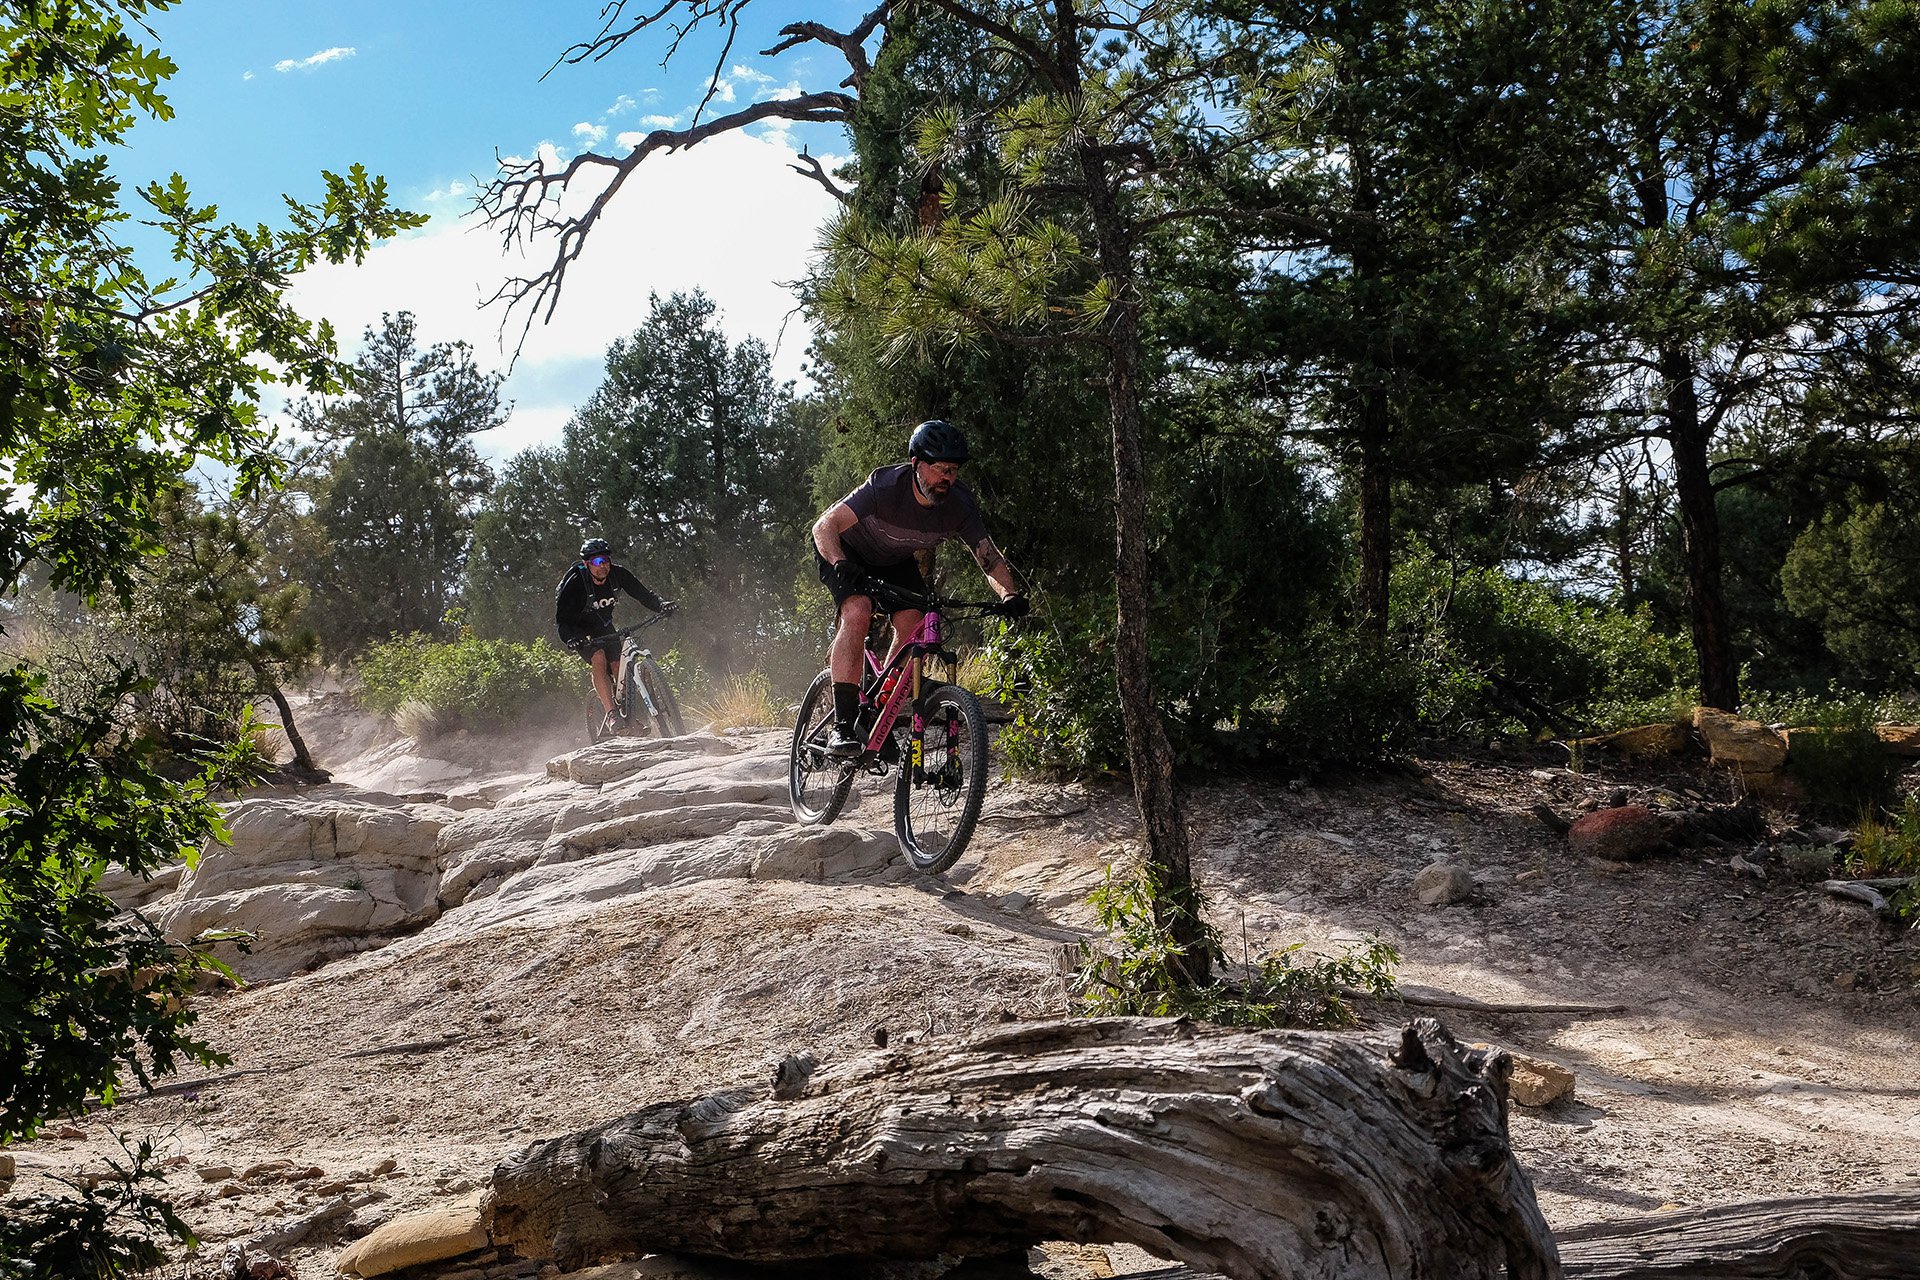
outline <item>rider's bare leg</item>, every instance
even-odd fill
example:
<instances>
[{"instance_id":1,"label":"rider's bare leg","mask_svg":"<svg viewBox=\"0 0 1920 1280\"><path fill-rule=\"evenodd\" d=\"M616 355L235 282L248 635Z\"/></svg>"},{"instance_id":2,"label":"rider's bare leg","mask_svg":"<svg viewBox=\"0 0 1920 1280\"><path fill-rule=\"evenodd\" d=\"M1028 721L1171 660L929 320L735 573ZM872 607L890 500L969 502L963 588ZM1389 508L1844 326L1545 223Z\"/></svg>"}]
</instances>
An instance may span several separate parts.
<instances>
[{"instance_id":1,"label":"rider's bare leg","mask_svg":"<svg viewBox=\"0 0 1920 1280\"><path fill-rule=\"evenodd\" d=\"M885 660L882 664L883 671L917 631L924 616L924 612L912 610L902 610L892 615L893 640Z\"/></svg>"},{"instance_id":2,"label":"rider's bare leg","mask_svg":"<svg viewBox=\"0 0 1920 1280\"><path fill-rule=\"evenodd\" d=\"M614 706L612 676L607 651L603 646L592 649L591 658L592 677L596 693L600 700L606 713L612 715Z\"/></svg>"},{"instance_id":3,"label":"rider's bare leg","mask_svg":"<svg viewBox=\"0 0 1920 1280\"><path fill-rule=\"evenodd\" d=\"M863 594L848 597L840 606L838 627L830 651L830 666L833 682L858 685L863 677L863 655L867 633L871 623L872 600Z\"/></svg>"}]
</instances>

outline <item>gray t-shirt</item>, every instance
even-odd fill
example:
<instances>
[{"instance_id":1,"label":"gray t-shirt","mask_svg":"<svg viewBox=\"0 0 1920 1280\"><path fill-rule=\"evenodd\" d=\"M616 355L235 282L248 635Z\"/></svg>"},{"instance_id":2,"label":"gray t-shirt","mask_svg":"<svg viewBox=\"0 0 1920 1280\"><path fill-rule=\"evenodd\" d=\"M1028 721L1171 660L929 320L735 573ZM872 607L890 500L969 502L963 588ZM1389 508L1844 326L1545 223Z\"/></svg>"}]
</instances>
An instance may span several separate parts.
<instances>
[{"instance_id":1,"label":"gray t-shirt","mask_svg":"<svg viewBox=\"0 0 1920 1280\"><path fill-rule=\"evenodd\" d=\"M972 549L989 536L973 493L957 481L942 502L932 506L921 505L914 492L912 462L878 469L843 500L858 519L842 536L842 546L855 558L869 565L893 564L910 558L915 552L934 549L949 538L956 538Z\"/></svg>"}]
</instances>

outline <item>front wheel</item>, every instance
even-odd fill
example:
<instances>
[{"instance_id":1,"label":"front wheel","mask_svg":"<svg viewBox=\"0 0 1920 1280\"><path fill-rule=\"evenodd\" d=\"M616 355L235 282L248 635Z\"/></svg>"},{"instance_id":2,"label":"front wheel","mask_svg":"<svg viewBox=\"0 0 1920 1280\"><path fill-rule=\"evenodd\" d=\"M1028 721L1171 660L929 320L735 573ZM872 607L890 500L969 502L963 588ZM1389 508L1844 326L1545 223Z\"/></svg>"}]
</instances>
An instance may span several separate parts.
<instances>
[{"instance_id":1,"label":"front wheel","mask_svg":"<svg viewBox=\"0 0 1920 1280\"><path fill-rule=\"evenodd\" d=\"M685 735L685 730L680 711L663 673L651 657L640 660L637 670L638 678L644 685L648 699L651 703L657 734L661 737L675 737Z\"/></svg>"},{"instance_id":2,"label":"front wheel","mask_svg":"<svg viewBox=\"0 0 1920 1280\"><path fill-rule=\"evenodd\" d=\"M964 852L979 818L986 788L987 750L985 718L974 695L955 685L940 685L922 700L925 732L902 762L896 788L894 812L896 839L910 864L924 873L939 874L952 866Z\"/></svg>"},{"instance_id":3,"label":"front wheel","mask_svg":"<svg viewBox=\"0 0 1920 1280\"><path fill-rule=\"evenodd\" d=\"M812 683L800 705L790 746L789 781L791 808L797 820L808 825L830 823L842 809L852 787L854 769L851 763L828 755L824 747L834 724L833 682L830 671L823 671Z\"/></svg>"}]
</instances>

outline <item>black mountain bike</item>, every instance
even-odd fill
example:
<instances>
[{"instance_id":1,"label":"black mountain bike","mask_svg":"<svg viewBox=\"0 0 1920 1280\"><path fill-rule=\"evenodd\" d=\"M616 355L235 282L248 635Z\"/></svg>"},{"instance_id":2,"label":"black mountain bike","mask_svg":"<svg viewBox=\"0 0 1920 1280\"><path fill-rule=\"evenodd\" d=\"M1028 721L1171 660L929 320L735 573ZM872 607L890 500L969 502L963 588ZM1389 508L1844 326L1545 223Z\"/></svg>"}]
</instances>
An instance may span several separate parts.
<instances>
[{"instance_id":1,"label":"black mountain bike","mask_svg":"<svg viewBox=\"0 0 1920 1280\"><path fill-rule=\"evenodd\" d=\"M932 875L945 871L961 857L976 826L984 800L987 763L986 723L976 697L961 687L926 676L929 658L955 666L958 657L941 646L942 615L999 613L997 602L969 602L909 592L881 584L868 584L877 610L920 609L926 614L918 631L885 666L870 646L865 652L867 671L861 687L859 728L863 747L856 757L835 757L824 749L834 718L831 670L820 672L800 703L790 747L789 778L792 809L798 821L810 824L830 823L843 808L857 773L882 776L895 769L894 830L900 847L912 867ZM883 645L892 630L882 628Z\"/></svg>"},{"instance_id":2,"label":"black mountain bike","mask_svg":"<svg viewBox=\"0 0 1920 1280\"><path fill-rule=\"evenodd\" d=\"M633 634L669 615L662 613L612 633L622 638L622 648L614 675L614 709L627 724L651 722L658 737L683 736L685 730L678 704L650 650L639 646ZM590 675L587 711L589 742L597 742L608 736L605 711L592 687Z\"/></svg>"}]
</instances>

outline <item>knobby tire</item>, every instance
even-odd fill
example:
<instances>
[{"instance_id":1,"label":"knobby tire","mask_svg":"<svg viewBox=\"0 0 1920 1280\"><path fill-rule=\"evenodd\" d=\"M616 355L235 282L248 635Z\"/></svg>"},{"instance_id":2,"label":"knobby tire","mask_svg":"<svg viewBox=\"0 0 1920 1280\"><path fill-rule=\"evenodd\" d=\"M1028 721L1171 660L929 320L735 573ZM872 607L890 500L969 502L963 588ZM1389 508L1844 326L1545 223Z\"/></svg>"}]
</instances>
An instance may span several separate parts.
<instances>
[{"instance_id":1,"label":"knobby tire","mask_svg":"<svg viewBox=\"0 0 1920 1280\"><path fill-rule=\"evenodd\" d=\"M650 656L641 660L638 669L638 679L642 681L653 706L657 734L661 737L677 737L686 734L680 710L663 673Z\"/></svg>"},{"instance_id":2,"label":"knobby tire","mask_svg":"<svg viewBox=\"0 0 1920 1280\"><path fill-rule=\"evenodd\" d=\"M909 863L924 874L939 874L950 868L964 852L978 821L983 806L987 777L987 741L985 717L973 694L955 685L940 685L921 700L924 723L922 782L916 785L911 759L902 759L895 794L894 816L896 840ZM951 758L945 742L949 721L958 725L958 738Z\"/></svg>"},{"instance_id":3,"label":"knobby tire","mask_svg":"<svg viewBox=\"0 0 1920 1280\"><path fill-rule=\"evenodd\" d=\"M798 822L811 825L830 823L844 807L853 784L853 765L824 755L824 745L833 725L834 713L831 671L823 671L812 683L800 704L790 745L789 762L789 790L792 810Z\"/></svg>"}]
</instances>

